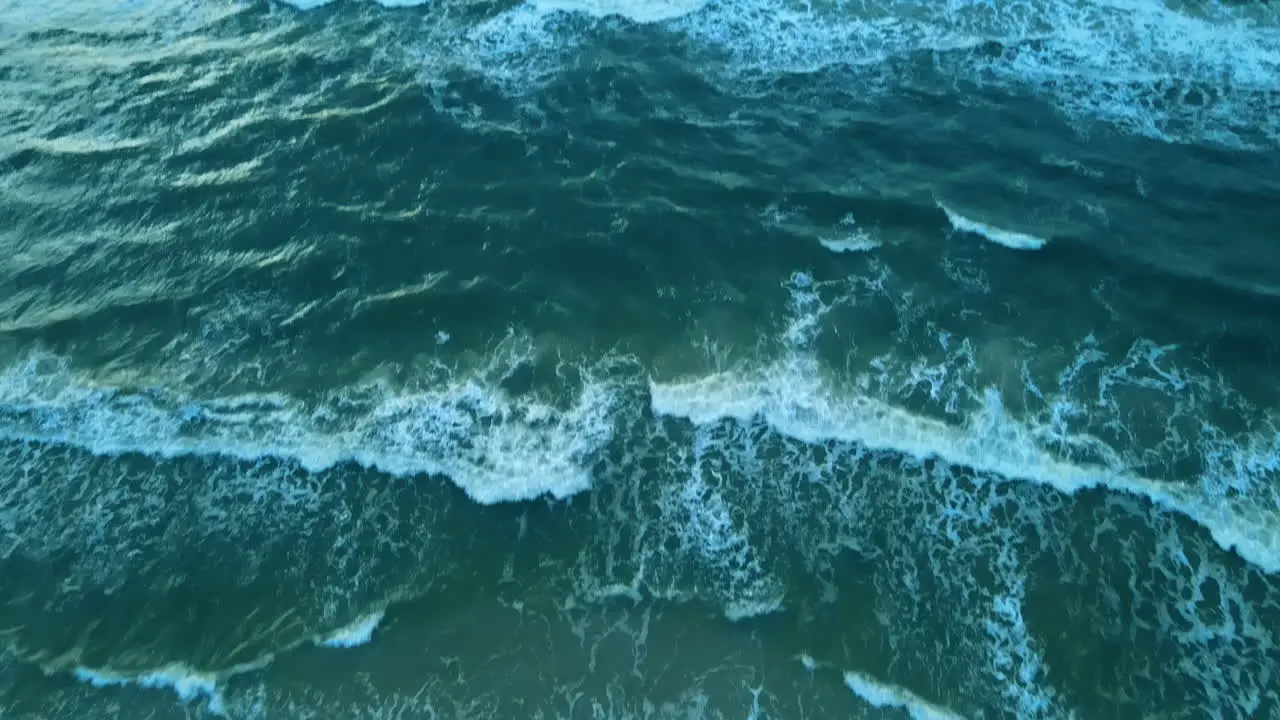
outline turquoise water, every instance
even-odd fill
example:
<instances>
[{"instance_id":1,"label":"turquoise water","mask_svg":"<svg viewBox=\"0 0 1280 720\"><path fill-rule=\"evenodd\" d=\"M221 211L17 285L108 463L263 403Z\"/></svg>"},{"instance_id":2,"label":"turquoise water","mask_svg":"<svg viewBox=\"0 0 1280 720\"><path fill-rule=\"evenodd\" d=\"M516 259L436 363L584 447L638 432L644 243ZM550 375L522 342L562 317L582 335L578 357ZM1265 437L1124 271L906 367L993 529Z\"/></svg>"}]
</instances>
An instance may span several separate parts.
<instances>
[{"instance_id":1,"label":"turquoise water","mask_svg":"<svg viewBox=\"0 0 1280 720\"><path fill-rule=\"evenodd\" d=\"M1280 359L1280 15L1272 5L1124 0L989 2L723 0L279 4L275 2L0 2L0 542L0 716L6 718L1268 718L1280 713L1280 392L1272 379Z\"/></svg>"}]
</instances>

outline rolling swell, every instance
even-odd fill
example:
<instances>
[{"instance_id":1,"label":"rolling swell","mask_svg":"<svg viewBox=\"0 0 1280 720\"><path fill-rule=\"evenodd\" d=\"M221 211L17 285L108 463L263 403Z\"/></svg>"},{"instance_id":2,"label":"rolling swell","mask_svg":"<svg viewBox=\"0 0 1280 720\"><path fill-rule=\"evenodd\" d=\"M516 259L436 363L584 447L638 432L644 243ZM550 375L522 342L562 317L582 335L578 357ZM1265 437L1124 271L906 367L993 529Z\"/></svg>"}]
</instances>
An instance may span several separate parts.
<instances>
[{"instance_id":1,"label":"rolling swell","mask_svg":"<svg viewBox=\"0 0 1280 720\"><path fill-rule=\"evenodd\" d=\"M1099 148L1084 155L1067 146L1046 152L1041 135L974 132L1018 122L1017 105L948 108L958 114L954 130L931 129L938 93L952 90L949 83L933 88L928 104L890 97L888 112L920 138L911 156L855 157L854 161L911 168L907 173L877 178L877 193L851 182L848 162L836 163L840 148L864 147L869 133L884 132L859 102L815 113L829 98L779 87L769 95L789 102L783 114L748 110L730 85L713 92L703 76L685 94L643 87L633 96L609 90L631 80L626 65L604 65L603 76L573 75L574 63L566 63L545 98L534 104L494 102L493 117L472 128L449 91L421 94L418 77L372 48L380 42L404 49L413 34L359 12L340 14L318 29L330 34L377 29L368 41L330 44L290 23L241 43L246 53L281 42L290 52L257 53L251 73L219 69L210 81L205 52L190 52L191 69L177 75L219 89L220 97L197 121L183 108L202 97L172 92L149 58L118 83L148 79L156 89L112 116L108 135L147 138L175 167L156 178L154 158L140 146L127 163L96 162L84 169L40 162L51 181L95 171L84 186L102 188L106 178L137 178L107 197L123 199L117 213L88 218L50 191L45 224L38 213L16 225L21 236L68 234L58 224L87 221L106 236L91 242L105 258L46 259L12 280L42 288L13 295L11 329L26 329L95 312L103 301L130 307L144 297L278 288L281 267L297 272L306 292L339 297L353 280L338 270L343 262L389 250L428 254L435 249L430 241L403 247L404 230L448 240L451 253L471 245L492 247L495 221L509 239L548 227L580 237L613 237L621 215L630 223L655 196L670 199L666 206L689 209L720 202L764 208L779 194L835 193L820 210L833 222L864 198L882 199L885 187L917 189L903 200L916 207L931 206L937 196L973 195L957 168L991 164L987 145L998 146L1010 162L1068 163L1078 170L1070 185L1047 178L1015 196L971 198L1000 216L1019 214L1042 234L1058 234L1176 272L1199 273L1249 290L1269 292L1272 273L1246 241L1224 248L1212 244L1215 196L1185 192L1173 179L1214 174L1231 180L1217 198L1268 197L1275 163L1261 155L1254 166L1195 165L1117 166ZM167 278L113 300L110 293L76 302L74 292L49 292L39 278L74 270L77 285L100 287L147 271L108 238L153 235L157 242L198 232L218 227L217 254L181 257ZM667 167L683 154L695 155L709 143L727 163L716 171L741 178L738 192L712 200L715 184L675 185L666 173L646 182L630 172L629 158L660 158ZM484 177L480 166L441 153L450 138L465 139L468 127L508 147L507 161L523 168L515 177ZM560 176L555 157L588 167L620 168L607 175L563 179L565 206L541 205L515 214L546 175ZM656 105L661 117L710 119L680 141L674 133L689 123L651 123L636 135L651 138L651 146L609 152L608 140ZM462 124L440 123L441 145L378 141L400 135L407 119L423 114L423 103ZM1150 232L1125 205L1146 194L1171 218L1168 224ZM430 206L478 208L472 222L430 221ZM321 168L342 166L348 149L372 157L374 169L365 175ZM883 81L919 77L924 69L882 62ZM450 73L476 48L453 44L441 52ZM577 104L586 98L594 112L572 141L560 129L582 122ZM960 24L976 35L1000 26L996 19L979 16ZM695 63L641 63L635 70L688 72ZM280 109L257 102L263 86L293 101ZM853 92L857 74L841 71L823 84ZM1245 218L1261 234L1274 221L1262 210ZM282 241L303 233L331 237L299 247ZM315 91L318 77L343 77L336 90ZM392 278L368 278L371 293L387 292ZM371 64L373 72L352 75L344 69L350 62ZM520 275L491 277L496 285L522 286ZM791 137L795 122L818 131L815 137ZM511 254L527 252L527 246L508 240L498 246ZM893 16L892 8L864 12L869 22ZM246 21L223 20L225 34L243 30ZM1083 199L1072 206L1057 202L1064 189ZM894 92L892 84L875 93L877 108ZM523 67L534 60L520 55L501 67ZM796 178L800 187L777 186L777 176ZM552 14L543 30L563 35ZM745 228L724 228L725 236L749 236ZM899 38L903 48L932 36ZM616 197L621 187L636 188L634 198ZM731 111L739 121L714 126ZM1042 119L1029 107L1025 125ZM480 273L458 269L463 281ZM705 256L728 257L715 246ZM598 212L583 214L581 199ZM421 276L398 279L403 288ZM518 177L540 178L524 187ZM992 173L1012 172L994 164Z\"/></svg>"}]
</instances>

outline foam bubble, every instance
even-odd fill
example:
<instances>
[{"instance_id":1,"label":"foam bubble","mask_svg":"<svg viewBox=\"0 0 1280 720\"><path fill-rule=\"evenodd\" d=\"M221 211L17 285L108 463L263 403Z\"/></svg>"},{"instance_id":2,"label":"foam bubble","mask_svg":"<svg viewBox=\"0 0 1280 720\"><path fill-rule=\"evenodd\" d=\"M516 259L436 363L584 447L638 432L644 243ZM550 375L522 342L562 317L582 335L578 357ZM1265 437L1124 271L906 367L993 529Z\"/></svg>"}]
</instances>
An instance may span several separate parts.
<instances>
[{"instance_id":1,"label":"foam bubble","mask_svg":"<svg viewBox=\"0 0 1280 720\"><path fill-rule=\"evenodd\" d=\"M980 236L996 244L1009 248L1019 250L1038 250L1045 246L1048 241L1042 238L1028 234L1006 230L968 218L956 212L947 206L940 203L937 206L945 212L952 226L956 231L975 234Z\"/></svg>"},{"instance_id":2,"label":"foam bubble","mask_svg":"<svg viewBox=\"0 0 1280 720\"><path fill-rule=\"evenodd\" d=\"M337 648L352 648L368 643L372 638L373 633L384 618L385 611L380 610L368 614L357 619L350 624L316 640L316 644L324 647Z\"/></svg>"}]
</instances>

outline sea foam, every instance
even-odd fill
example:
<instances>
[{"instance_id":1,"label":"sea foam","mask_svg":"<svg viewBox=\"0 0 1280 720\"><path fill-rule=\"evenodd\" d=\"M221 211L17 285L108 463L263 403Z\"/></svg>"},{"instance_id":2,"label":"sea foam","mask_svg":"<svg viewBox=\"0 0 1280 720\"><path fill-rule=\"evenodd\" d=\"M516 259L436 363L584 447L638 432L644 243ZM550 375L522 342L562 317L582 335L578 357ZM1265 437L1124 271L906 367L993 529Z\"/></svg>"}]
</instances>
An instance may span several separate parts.
<instances>
[{"instance_id":1,"label":"sea foam","mask_svg":"<svg viewBox=\"0 0 1280 720\"><path fill-rule=\"evenodd\" d=\"M873 707L881 709L894 708L905 710L912 720L962 720L962 716L948 709L929 702L908 690L881 682L864 673L853 671L845 671L843 675L845 684L853 693Z\"/></svg>"},{"instance_id":2,"label":"sea foam","mask_svg":"<svg viewBox=\"0 0 1280 720\"><path fill-rule=\"evenodd\" d=\"M196 670L182 663L175 663L151 670L135 673L121 673L106 669L95 669L77 666L72 673L79 679L96 687L104 687L133 685L144 688L168 688L174 691L183 702L191 702L203 699L207 702L208 712L223 717L227 715L223 698L218 686L221 680L232 675L260 669L268 664L272 658L266 657L254 663L236 667L220 673L212 673Z\"/></svg>"},{"instance_id":3,"label":"sea foam","mask_svg":"<svg viewBox=\"0 0 1280 720\"><path fill-rule=\"evenodd\" d=\"M758 416L781 434L809 443L833 441L858 443L872 450L899 453L921 461L933 458L1010 479L1045 484L1067 494L1098 487L1134 494L1189 517L1205 527L1223 548L1234 551L1269 573L1280 572L1280 518L1275 510L1258 507L1239 499L1204 500L1182 485L1136 475L1099 465L1082 465L1059 459L1036 443L1034 429L1007 414L997 394L988 394L988 406L972 416L966 426L956 426L911 413L871 397L853 395L823 383L815 368L781 363L751 376L728 371L683 382L652 382L651 387L653 410L660 415L684 417L698 426L729 418L744 422Z\"/></svg>"},{"instance_id":4,"label":"sea foam","mask_svg":"<svg viewBox=\"0 0 1280 720\"><path fill-rule=\"evenodd\" d=\"M947 206L939 203L939 207L945 212L952 226L956 231L975 234L980 236L996 244L1009 248L1019 250L1038 250L1045 246L1048 240L1032 235L1003 229L968 218L958 213Z\"/></svg>"},{"instance_id":5,"label":"sea foam","mask_svg":"<svg viewBox=\"0 0 1280 720\"><path fill-rule=\"evenodd\" d=\"M228 678L266 668L276 658L273 652L254 661L215 671L197 669L183 663L171 663L154 669L136 672L122 672L106 668L76 667L70 671L76 678L95 687L121 687L130 685L150 689L171 689L184 702L206 701L208 711L216 716L227 717L225 701L219 686ZM351 648L367 644L385 616L385 610L378 610L360 617L348 625L312 639L313 645L330 648ZM285 652L293 647L280 649Z\"/></svg>"},{"instance_id":6,"label":"sea foam","mask_svg":"<svg viewBox=\"0 0 1280 720\"><path fill-rule=\"evenodd\" d=\"M695 55L693 69L734 84L769 76L818 73L834 68L856 68L867 82L852 78L840 86L860 97L895 86L880 75L887 62L930 51L938 54L935 70L943 82L1033 90L1083 126L1099 121L1135 134L1171 142L1206 141L1244 147L1280 144L1280 118L1273 111L1271 98L1280 88L1280 41L1274 13L1242 5L1175 6L1143 0L1014 0L995 9L989 2L965 1L922 3L915 0L873 0L849 3L813 3L800 0L728 0L707 5L699 0L535 0L499 12L475 25L454 28L445 53L474 60L467 65L496 79L527 83L556 74L546 64L570 62L582 37L580 28L554 28L557 18L571 13L595 18L624 17L639 23L662 22L665 30L681 35ZM387 8L420 4L415 0L381 0ZM318 7L320 0L293 0L291 4L302 9Z\"/></svg>"},{"instance_id":7,"label":"sea foam","mask_svg":"<svg viewBox=\"0 0 1280 720\"><path fill-rule=\"evenodd\" d=\"M1203 526L1223 549L1232 550L1268 573L1280 573L1280 509L1255 494L1280 462L1280 434L1269 440L1257 434L1241 439L1216 437L1206 428L1209 443L1204 447L1204 474L1197 483L1177 482L1133 472L1124 454L1087 433L1072 434L1062 427L1059 407L1046 419L1017 417L1006 408L1000 391L990 387L972 394L973 405L958 423L908 411L858 383L836 385L811 351L829 307L819 296L813 279L799 272L792 280L792 319L782 338L785 348L782 358L755 368L731 369L685 380L650 380L650 402L656 415L684 418L700 428L728 418L743 423L759 418L778 433L809 444L842 442L923 461L933 458L1007 480L1038 483L1069 495L1094 487L1143 497L1158 506L1182 514ZM1120 366L1116 375L1103 378L1099 403L1107 402L1108 384L1119 381L1128 366ZM1159 359L1159 348L1124 361L1153 364ZM1097 462L1074 460L1060 450L1084 451ZM1079 370L1079 361L1061 375L1066 380Z\"/></svg>"},{"instance_id":8,"label":"sea foam","mask_svg":"<svg viewBox=\"0 0 1280 720\"><path fill-rule=\"evenodd\" d=\"M561 499L590 487L589 458L612 438L613 391L605 381L587 380L567 404L526 397L513 397L488 380L475 376L442 378L439 385L416 391L399 391L380 383L338 391L320 404L305 404L287 396L272 394L199 400L164 390L136 391L97 387L80 379L58 358L34 355L0 373L0 439L61 442L102 455L136 452L159 457L218 454L248 461L270 456L294 460L309 471L319 471L347 461L401 476L433 474L447 477L482 504L529 499L545 494Z\"/></svg>"},{"instance_id":9,"label":"sea foam","mask_svg":"<svg viewBox=\"0 0 1280 720\"><path fill-rule=\"evenodd\" d=\"M340 0L279 0L299 10L308 11L334 4ZM430 0L369 0L379 5L389 8L404 8L422 6L432 1Z\"/></svg>"},{"instance_id":10,"label":"sea foam","mask_svg":"<svg viewBox=\"0 0 1280 720\"><path fill-rule=\"evenodd\" d=\"M856 219L850 213L840 220L841 234L819 238L819 243L828 250L838 253L851 253L871 251L882 244L866 230L858 226Z\"/></svg>"},{"instance_id":11,"label":"sea foam","mask_svg":"<svg viewBox=\"0 0 1280 720\"><path fill-rule=\"evenodd\" d=\"M530 0L529 5L541 13L578 13L595 17L617 16L639 23L660 22L682 17L698 11L707 4L707 0ZM302 11L309 11L333 4L339 0L280 0L284 3ZM370 0L386 8L410 8L428 4L432 0Z\"/></svg>"},{"instance_id":12,"label":"sea foam","mask_svg":"<svg viewBox=\"0 0 1280 720\"><path fill-rule=\"evenodd\" d=\"M879 0L840 4L794 2L790 0L731 0L704 14L685 19L683 29L693 38L730 54L729 72L747 77L780 73L818 73L834 68L863 68L872 81L856 87L860 94L894 86L878 74L887 62L927 51L937 53L936 69L944 82L1032 89L1080 123L1104 122L1129 132L1166 141L1210 141L1240 146L1256 145L1261 133L1273 145L1280 141L1280 122L1269 108L1268 96L1280 88L1280 37L1272 23L1243 18L1251 10L1218 4L1202 14L1147 0L1016 0L999 6L973 1L921 3L911 0ZM1169 78L1178 78L1176 92L1168 93ZM998 47L999 53L978 51Z\"/></svg>"},{"instance_id":13,"label":"sea foam","mask_svg":"<svg viewBox=\"0 0 1280 720\"><path fill-rule=\"evenodd\" d=\"M384 618L385 611L381 610L364 615L348 625L315 640L316 644L324 647L337 648L349 648L361 646L369 642L372 638L373 634Z\"/></svg>"},{"instance_id":14,"label":"sea foam","mask_svg":"<svg viewBox=\"0 0 1280 720\"><path fill-rule=\"evenodd\" d=\"M557 12L580 13L596 17L619 16L638 23L649 23L666 21L687 16L700 10L707 4L707 0L532 0L533 6L544 12Z\"/></svg>"}]
</instances>

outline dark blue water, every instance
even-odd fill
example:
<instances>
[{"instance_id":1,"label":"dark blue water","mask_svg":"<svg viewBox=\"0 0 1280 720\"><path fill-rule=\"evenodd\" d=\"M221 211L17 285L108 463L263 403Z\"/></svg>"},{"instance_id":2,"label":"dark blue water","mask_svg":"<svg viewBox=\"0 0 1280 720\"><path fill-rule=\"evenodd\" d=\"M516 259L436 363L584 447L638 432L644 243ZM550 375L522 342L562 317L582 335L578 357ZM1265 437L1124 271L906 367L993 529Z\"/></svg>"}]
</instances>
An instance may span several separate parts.
<instances>
[{"instance_id":1,"label":"dark blue water","mask_svg":"<svg viewBox=\"0 0 1280 720\"><path fill-rule=\"evenodd\" d=\"M1280 716L1280 388L1280 14L1269 4L1124 0L989 2L722 0L290 5L272 2L0 0L0 718L1264 718Z\"/></svg>"}]
</instances>

